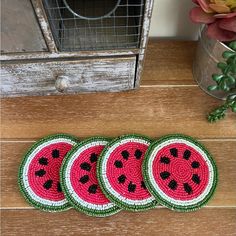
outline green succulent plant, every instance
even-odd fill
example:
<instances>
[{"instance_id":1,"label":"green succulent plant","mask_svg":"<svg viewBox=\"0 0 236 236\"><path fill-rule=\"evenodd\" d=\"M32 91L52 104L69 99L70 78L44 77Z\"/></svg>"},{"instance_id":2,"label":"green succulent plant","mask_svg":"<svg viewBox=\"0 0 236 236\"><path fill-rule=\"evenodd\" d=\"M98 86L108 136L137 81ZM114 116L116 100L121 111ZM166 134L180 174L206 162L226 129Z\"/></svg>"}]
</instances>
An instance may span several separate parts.
<instances>
[{"instance_id":1,"label":"green succulent plant","mask_svg":"<svg viewBox=\"0 0 236 236\"><path fill-rule=\"evenodd\" d=\"M217 67L221 70L221 74L213 74L212 77L213 81L215 81L215 84L208 87L208 90L211 91L221 90L226 92L229 94L224 104L212 111L207 117L208 121L211 122L215 122L225 117L227 110L231 109L231 111L236 113L236 41L234 41L229 44L229 47L234 51L225 51L222 56L225 60L225 62L218 62Z\"/></svg>"}]
</instances>

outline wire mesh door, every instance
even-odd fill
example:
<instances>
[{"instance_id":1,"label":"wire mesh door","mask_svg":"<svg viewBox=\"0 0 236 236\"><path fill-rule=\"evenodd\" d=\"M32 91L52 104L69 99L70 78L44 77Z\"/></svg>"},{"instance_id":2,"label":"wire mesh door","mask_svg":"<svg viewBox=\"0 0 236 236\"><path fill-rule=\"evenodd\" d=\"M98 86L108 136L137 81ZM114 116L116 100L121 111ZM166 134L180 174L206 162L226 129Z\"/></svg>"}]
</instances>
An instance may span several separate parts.
<instances>
[{"instance_id":1,"label":"wire mesh door","mask_svg":"<svg viewBox=\"0 0 236 236\"><path fill-rule=\"evenodd\" d=\"M141 33L143 21L144 7L144 0L43 0L44 7L47 14L50 26L59 51L71 51L94 50L117 49L138 48L140 44Z\"/></svg>"}]
</instances>

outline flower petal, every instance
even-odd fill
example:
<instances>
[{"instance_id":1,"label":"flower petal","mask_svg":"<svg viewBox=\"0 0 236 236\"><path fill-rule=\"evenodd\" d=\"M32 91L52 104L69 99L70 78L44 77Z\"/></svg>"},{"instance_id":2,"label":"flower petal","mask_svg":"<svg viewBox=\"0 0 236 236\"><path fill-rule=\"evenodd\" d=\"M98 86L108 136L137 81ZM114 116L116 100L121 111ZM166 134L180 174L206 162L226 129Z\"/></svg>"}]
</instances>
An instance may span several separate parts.
<instances>
[{"instance_id":1,"label":"flower petal","mask_svg":"<svg viewBox=\"0 0 236 236\"><path fill-rule=\"evenodd\" d=\"M231 12L233 13L223 14L217 14L213 16L216 18L230 18L236 16L236 12Z\"/></svg>"},{"instance_id":2,"label":"flower petal","mask_svg":"<svg viewBox=\"0 0 236 236\"><path fill-rule=\"evenodd\" d=\"M198 6L199 4L200 6L203 10L204 12L209 13L213 13L214 12L209 6L210 2L207 0L196 0L193 2L197 2Z\"/></svg>"},{"instance_id":3,"label":"flower petal","mask_svg":"<svg viewBox=\"0 0 236 236\"><path fill-rule=\"evenodd\" d=\"M218 13L230 13L231 11L231 10L228 6L224 5L214 4L209 4L209 7L213 10Z\"/></svg>"},{"instance_id":4,"label":"flower petal","mask_svg":"<svg viewBox=\"0 0 236 236\"><path fill-rule=\"evenodd\" d=\"M229 18L221 19L219 22L219 27L225 30L231 31L236 33L236 17L232 17L234 18Z\"/></svg>"},{"instance_id":5,"label":"flower petal","mask_svg":"<svg viewBox=\"0 0 236 236\"><path fill-rule=\"evenodd\" d=\"M216 20L212 14L208 14L203 11L200 7L197 7L193 8L190 12L190 17L192 21L196 23L200 23L207 24L212 23Z\"/></svg>"},{"instance_id":6,"label":"flower petal","mask_svg":"<svg viewBox=\"0 0 236 236\"><path fill-rule=\"evenodd\" d=\"M199 5L198 0L192 0L192 2L198 5Z\"/></svg>"},{"instance_id":7,"label":"flower petal","mask_svg":"<svg viewBox=\"0 0 236 236\"><path fill-rule=\"evenodd\" d=\"M207 34L209 38L216 39L222 42L224 42L236 40L236 33L234 33L234 32L222 29L219 27L219 23L218 21L208 25Z\"/></svg>"}]
</instances>

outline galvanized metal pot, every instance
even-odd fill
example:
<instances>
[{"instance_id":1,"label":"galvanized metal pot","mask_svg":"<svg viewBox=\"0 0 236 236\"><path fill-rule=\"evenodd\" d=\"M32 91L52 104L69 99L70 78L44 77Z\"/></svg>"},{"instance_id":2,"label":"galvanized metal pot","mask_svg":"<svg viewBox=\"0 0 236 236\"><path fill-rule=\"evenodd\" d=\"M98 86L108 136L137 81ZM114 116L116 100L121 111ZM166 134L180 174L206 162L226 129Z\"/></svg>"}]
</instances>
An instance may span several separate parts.
<instances>
[{"instance_id":1,"label":"galvanized metal pot","mask_svg":"<svg viewBox=\"0 0 236 236\"><path fill-rule=\"evenodd\" d=\"M200 32L199 40L197 48L196 56L193 65L193 76L194 78L197 82L200 88L210 95L220 99L226 99L228 93L227 93L223 91L208 91L208 89L207 89L209 85L214 85L215 82L212 79L212 74L216 74L221 73L219 69L217 67L217 63L221 61L222 61L223 63L224 59L222 56L223 52L229 50L227 51L232 51L231 49L224 44L217 40L213 40L209 38L208 37L206 33L206 27L204 27Z\"/></svg>"}]
</instances>

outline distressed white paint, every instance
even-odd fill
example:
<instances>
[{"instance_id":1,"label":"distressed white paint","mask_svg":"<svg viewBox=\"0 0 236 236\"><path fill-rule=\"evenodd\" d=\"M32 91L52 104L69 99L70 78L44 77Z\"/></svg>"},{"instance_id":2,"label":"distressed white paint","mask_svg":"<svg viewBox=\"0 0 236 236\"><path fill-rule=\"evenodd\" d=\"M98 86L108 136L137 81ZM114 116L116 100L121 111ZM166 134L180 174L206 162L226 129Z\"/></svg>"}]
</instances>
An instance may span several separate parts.
<instances>
[{"instance_id":1,"label":"distressed white paint","mask_svg":"<svg viewBox=\"0 0 236 236\"><path fill-rule=\"evenodd\" d=\"M127 49L122 50L121 49L117 50L111 50L85 51L65 52L51 52L53 53L47 52L28 53L14 54L6 54L0 55L0 60L4 61L17 60L38 59L49 59L66 58L71 57L69 58L74 58L78 57L83 58L94 57L121 56L136 55L139 53L139 49L134 49L130 50L130 49L125 50Z\"/></svg>"},{"instance_id":2,"label":"distressed white paint","mask_svg":"<svg viewBox=\"0 0 236 236\"><path fill-rule=\"evenodd\" d=\"M57 52L57 49L54 41L53 38L49 25L47 21L46 15L44 11L43 4L42 6L42 1L38 0L31 0L32 3L34 7L35 12L37 16L39 23L41 27L41 29L44 35L45 41L46 39L47 45L48 47L50 52Z\"/></svg>"},{"instance_id":3,"label":"distressed white paint","mask_svg":"<svg viewBox=\"0 0 236 236\"><path fill-rule=\"evenodd\" d=\"M127 58L115 58L86 60L74 61L65 61L45 62L35 63L13 64L3 64L2 67L1 96L13 96L39 95L62 94L55 88L55 83L58 76L66 76L68 79L68 87L65 93L100 91L118 91L132 89L135 75L136 57L131 57Z\"/></svg>"},{"instance_id":4,"label":"distressed white paint","mask_svg":"<svg viewBox=\"0 0 236 236\"><path fill-rule=\"evenodd\" d=\"M146 0L145 13L144 12L143 29L141 41L141 45L140 52L138 58L137 72L135 82L135 86L137 89L140 85L141 77L143 69L144 62L145 52L147 45L148 38L150 26L150 23L153 9L153 5L154 1L152 0Z\"/></svg>"}]
</instances>

